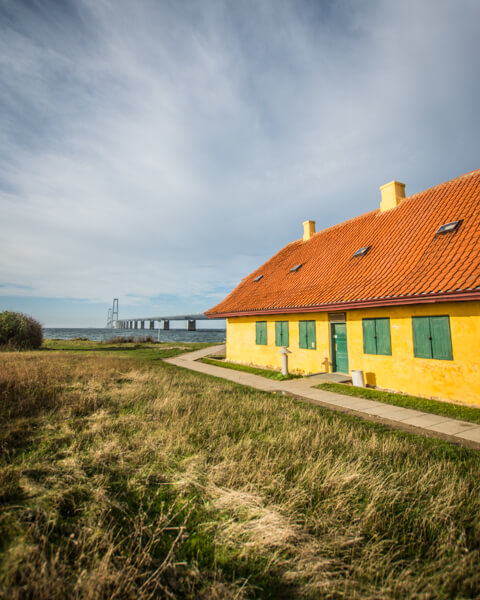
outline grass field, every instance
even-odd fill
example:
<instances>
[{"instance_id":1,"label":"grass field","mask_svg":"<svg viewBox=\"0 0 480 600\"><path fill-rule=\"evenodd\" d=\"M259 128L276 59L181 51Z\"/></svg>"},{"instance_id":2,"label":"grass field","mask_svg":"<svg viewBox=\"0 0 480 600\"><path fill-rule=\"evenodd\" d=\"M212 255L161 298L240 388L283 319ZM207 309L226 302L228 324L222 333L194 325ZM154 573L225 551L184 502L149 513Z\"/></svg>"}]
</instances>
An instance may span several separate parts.
<instances>
[{"instance_id":1,"label":"grass field","mask_svg":"<svg viewBox=\"0 0 480 600\"><path fill-rule=\"evenodd\" d=\"M160 358L183 351L190 345L106 345L78 342L50 342L44 351L0 354L0 597L7 599L198 598L210 599L259 598L472 598L480 596L480 453L443 442L407 434L271 394L259 392L163 363Z\"/></svg>"}]
</instances>

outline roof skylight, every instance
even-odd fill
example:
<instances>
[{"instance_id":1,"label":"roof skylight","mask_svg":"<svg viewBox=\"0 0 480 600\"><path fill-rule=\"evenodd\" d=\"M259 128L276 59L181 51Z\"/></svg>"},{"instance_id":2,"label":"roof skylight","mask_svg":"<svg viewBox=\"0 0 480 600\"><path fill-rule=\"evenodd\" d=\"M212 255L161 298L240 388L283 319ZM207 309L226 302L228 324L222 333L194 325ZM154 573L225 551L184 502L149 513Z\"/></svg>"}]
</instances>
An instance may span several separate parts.
<instances>
[{"instance_id":1,"label":"roof skylight","mask_svg":"<svg viewBox=\"0 0 480 600\"><path fill-rule=\"evenodd\" d=\"M459 221L455 221L447 223L443 225L437 230L436 235L450 233L456 231L461 224L463 220L457 220Z\"/></svg>"},{"instance_id":2,"label":"roof skylight","mask_svg":"<svg viewBox=\"0 0 480 600\"><path fill-rule=\"evenodd\" d=\"M263 277L263 275L258 275L257 277L253 279L253 282L257 282L261 280Z\"/></svg>"},{"instance_id":3,"label":"roof skylight","mask_svg":"<svg viewBox=\"0 0 480 600\"><path fill-rule=\"evenodd\" d=\"M353 256L356 257L364 256L370 249L371 248L370 246L366 246L359 249L355 252Z\"/></svg>"},{"instance_id":4,"label":"roof skylight","mask_svg":"<svg viewBox=\"0 0 480 600\"><path fill-rule=\"evenodd\" d=\"M290 272L297 272L303 265L303 263L301 263L294 266L294 267L290 269Z\"/></svg>"}]
</instances>

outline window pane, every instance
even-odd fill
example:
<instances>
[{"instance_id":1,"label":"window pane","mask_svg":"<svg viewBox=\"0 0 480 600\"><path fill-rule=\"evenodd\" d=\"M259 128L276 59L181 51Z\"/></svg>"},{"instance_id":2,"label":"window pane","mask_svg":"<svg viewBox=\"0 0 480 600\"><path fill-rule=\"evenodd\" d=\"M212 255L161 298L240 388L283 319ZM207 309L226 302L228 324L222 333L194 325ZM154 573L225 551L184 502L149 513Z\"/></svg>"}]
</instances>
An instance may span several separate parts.
<instances>
[{"instance_id":1,"label":"window pane","mask_svg":"<svg viewBox=\"0 0 480 600\"><path fill-rule=\"evenodd\" d=\"M448 316L435 316L430 318L430 327L432 339L432 355L434 359L453 360L450 329Z\"/></svg>"},{"instance_id":2,"label":"window pane","mask_svg":"<svg viewBox=\"0 0 480 600\"><path fill-rule=\"evenodd\" d=\"M377 354L384 355L391 355L390 323L389 318L381 318L375 320L376 332L376 338Z\"/></svg>"},{"instance_id":3,"label":"window pane","mask_svg":"<svg viewBox=\"0 0 480 600\"><path fill-rule=\"evenodd\" d=\"M430 322L429 317L412 317L413 340L414 346L414 353L415 357L428 358L432 358L432 346L430 338Z\"/></svg>"},{"instance_id":4,"label":"window pane","mask_svg":"<svg viewBox=\"0 0 480 600\"><path fill-rule=\"evenodd\" d=\"M288 346L289 344L289 325L288 321L284 321L286 322L282 322L282 346Z\"/></svg>"}]
</instances>

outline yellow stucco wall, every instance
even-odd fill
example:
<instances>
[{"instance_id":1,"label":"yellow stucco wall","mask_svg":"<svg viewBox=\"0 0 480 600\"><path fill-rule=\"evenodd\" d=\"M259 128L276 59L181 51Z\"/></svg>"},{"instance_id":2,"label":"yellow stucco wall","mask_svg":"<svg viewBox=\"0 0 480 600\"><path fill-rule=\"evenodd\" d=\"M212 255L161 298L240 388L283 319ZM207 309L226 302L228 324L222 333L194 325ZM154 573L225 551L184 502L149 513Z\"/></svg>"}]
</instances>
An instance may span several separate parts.
<instances>
[{"instance_id":1,"label":"yellow stucco wall","mask_svg":"<svg viewBox=\"0 0 480 600\"><path fill-rule=\"evenodd\" d=\"M362 369L368 384L416 395L454 401L480 406L480 302L457 302L346 311L349 370ZM311 313L307 314L271 315L264 316L227 318L227 359L232 361L280 369L281 363L280 348L275 346L275 321L288 320L290 345L289 367L292 372L317 373L331 370L331 357L328 313ZM448 315L450 320L453 360L443 360L416 358L413 353L412 316L422 316ZM390 325L392 356L363 354L362 318L390 317ZM299 349L298 320L316 320L316 350ZM255 344L255 321L267 321L267 346L260 346Z\"/></svg>"},{"instance_id":2,"label":"yellow stucco wall","mask_svg":"<svg viewBox=\"0 0 480 600\"><path fill-rule=\"evenodd\" d=\"M275 321L289 321L289 349L292 353L289 357L289 368L292 372L297 371L311 373L329 370L330 350L329 351L328 316L325 312L311 315L279 315L263 317L240 317L227 319L227 359L246 364L253 364L277 369L281 369L281 361L280 348L275 345ZM299 320L316 320L316 350L310 350L299 348ZM267 345L256 345L256 334L255 325L256 321L267 321Z\"/></svg>"}]
</instances>

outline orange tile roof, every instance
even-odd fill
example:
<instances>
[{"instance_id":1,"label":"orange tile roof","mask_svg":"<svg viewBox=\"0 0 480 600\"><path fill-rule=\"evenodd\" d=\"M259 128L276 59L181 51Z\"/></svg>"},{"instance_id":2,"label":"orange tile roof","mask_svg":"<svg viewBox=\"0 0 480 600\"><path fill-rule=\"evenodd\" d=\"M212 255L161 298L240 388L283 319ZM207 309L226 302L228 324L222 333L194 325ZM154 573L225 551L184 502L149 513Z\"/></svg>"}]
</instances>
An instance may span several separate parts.
<instances>
[{"instance_id":1,"label":"orange tile roof","mask_svg":"<svg viewBox=\"0 0 480 600\"><path fill-rule=\"evenodd\" d=\"M212 318L249 314L292 312L308 312L349 308L453 300L480 299L480 169L403 199L397 207L385 212L378 209L318 232L308 241L298 240L289 244L247 277L222 301L205 313ZM436 236L437 229L447 222L464 220L456 232ZM365 246L371 247L366 255L354 258L354 252ZM300 263L304 265L296 272L290 272L291 268ZM252 281L260 275L264 276L257 282Z\"/></svg>"}]
</instances>

